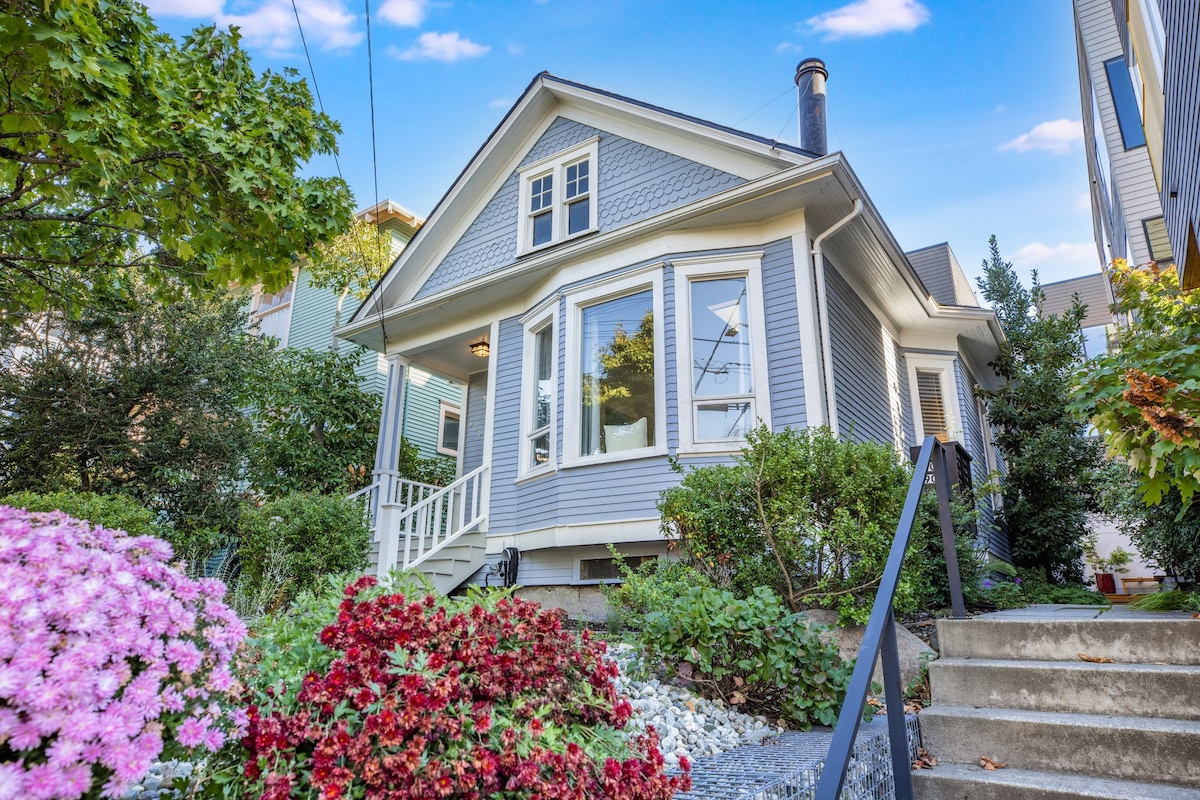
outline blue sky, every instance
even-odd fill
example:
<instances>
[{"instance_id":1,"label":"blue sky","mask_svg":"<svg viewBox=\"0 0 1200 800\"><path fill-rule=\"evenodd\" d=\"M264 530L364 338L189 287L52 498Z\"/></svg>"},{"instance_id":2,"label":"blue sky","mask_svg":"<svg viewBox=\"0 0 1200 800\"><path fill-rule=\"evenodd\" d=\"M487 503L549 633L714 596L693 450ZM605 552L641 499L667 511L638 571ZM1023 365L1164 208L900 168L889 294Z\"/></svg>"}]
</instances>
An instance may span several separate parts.
<instances>
[{"instance_id":1,"label":"blue sky","mask_svg":"<svg viewBox=\"0 0 1200 800\"><path fill-rule=\"evenodd\" d=\"M1003 254L1025 273L1037 267L1044 283L1098 270L1091 230L1071 5L1064 0L807 0L799 2L671 2L651 0L370 0L370 38L373 55L379 194L425 216L534 76L542 71L785 142L796 143L794 67L803 57L821 57L828 66L829 147L843 151L904 249L948 241L973 281L992 232L998 236ZM340 166L360 208L374 203L365 3L336 0L295 0L326 111L342 124ZM160 27L178 35L199 24L239 25L258 70L292 67L309 76L291 0L151 0L148 4ZM311 164L313 172L334 173L331 159Z\"/></svg>"}]
</instances>

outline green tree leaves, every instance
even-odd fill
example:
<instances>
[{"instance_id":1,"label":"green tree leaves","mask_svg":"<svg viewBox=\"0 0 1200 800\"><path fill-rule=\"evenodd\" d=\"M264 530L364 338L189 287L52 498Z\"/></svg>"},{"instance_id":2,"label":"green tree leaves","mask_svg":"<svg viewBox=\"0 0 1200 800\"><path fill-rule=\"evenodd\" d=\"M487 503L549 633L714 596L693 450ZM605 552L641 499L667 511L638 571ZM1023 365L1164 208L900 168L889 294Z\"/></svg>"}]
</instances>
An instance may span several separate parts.
<instances>
[{"instance_id":1,"label":"green tree leaves","mask_svg":"<svg viewBox=\"0 0 1200 800\"><path fill-rule=\"evenodd\" d=\"M341 179L295 177L298 169L315 155L335 151L338 124L313 109L309 89L294 73L256 75L235 33L200 28L179 43L156 29L144 7L131 0L15 0L0 9L0 273L0 311L8 321L51 308L78 313L88 306L110 306L131 291L121 267L133 267L145 285L167 298L187 289L211 289L233 281L277 287L288 280L294 258L348 226L351 198Z\"/></svg>"},{"instance_id":2,"label":"green tree leaves","mask_svg":"<svg viewBox=\"0 0 1200 800\"><path fill-rule=\"evenodd\" d=\"M1120 330L1116 349L1093 361L1077 376L1078 382L1072 393L1072 410L1092 422L1104 437L1109 455L1124 460L1138 476L1146 503L1156 504L1176 493L1184 508L1191 504L1200 485L1200 432L1195 424L1200 411L1200 290L1181 291L1174 268L1161 270L1155 265L1138 270L1119 260L1113 264L1111 276L1118 309L1130 322Z\"/></svg>"},{"instance_id":3,"label":"green tree leaves","mask_svg":"<svg viewBox=\"0 0 1200 800\"><path fill-rule=\"evenodd\" d=\"M984 276L978 284L985 299L991 303L1008 338L991 367L1006 383L997 390L980 390L995 430L995 440L1009 469L1003 479L1004 513L1012 540L1016 565L1040 569L1053 582L1081 581L1081 540L1087 531L1085 514L1091 492L1090 477L1098 464L1098 452L1068 408L1069 390L1083 354L1080 324L1087 309L1077 301L1061 317L1038 314L1044 296L1035 274L1032 289L1024 288L1010 262L1003 261L994 235L989 242L991 257L983 262Z\"/></svg>"}]
</instances>

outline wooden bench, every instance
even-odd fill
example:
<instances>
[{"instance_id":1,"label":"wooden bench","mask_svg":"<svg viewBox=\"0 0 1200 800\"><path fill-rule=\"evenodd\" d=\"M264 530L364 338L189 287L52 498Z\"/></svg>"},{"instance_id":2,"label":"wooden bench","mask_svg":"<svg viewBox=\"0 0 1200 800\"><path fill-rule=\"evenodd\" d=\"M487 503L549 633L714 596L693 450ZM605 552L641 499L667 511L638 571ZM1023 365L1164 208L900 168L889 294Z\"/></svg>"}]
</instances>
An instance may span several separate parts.
<instances>
[{"instance_id":1,"label":"wooden bench","mask_svg":"<svg viewBox=\"0 0 1200 800\"><path fill-rule=\"evenodd\" d=\"M1150 577L1121 578L1123 591L1127 595L1144 595L1157 593L1160 589L1160 584L1155 578Z\"/></svg>"}]
</instances>

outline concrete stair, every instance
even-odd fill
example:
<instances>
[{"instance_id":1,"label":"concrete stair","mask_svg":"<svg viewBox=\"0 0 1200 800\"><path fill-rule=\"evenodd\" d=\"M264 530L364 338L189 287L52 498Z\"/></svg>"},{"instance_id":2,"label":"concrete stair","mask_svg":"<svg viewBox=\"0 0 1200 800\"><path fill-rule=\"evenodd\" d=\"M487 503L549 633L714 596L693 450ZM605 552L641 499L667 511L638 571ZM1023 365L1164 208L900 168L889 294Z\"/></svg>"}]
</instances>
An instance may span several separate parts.
<instances>
[{"instance_id":1,"label":"concrete stair","mask_svg":"<svg viewBox=\"0 0 1200 800\"><path fill-rule=\"evenodd\" d=\"M919 800L1074 800L1078 798L1140 798L1162 800L1200 799L1200 620L1108 612L1089 619L1085 610L1063 612L1078 618L1056 618L1057 607L1048 607L1041 619L1033 610L1023 618L986 617L938 623L941 658L929 664L933 703L919 715L923 746L940 762L937 768L914 772L914 789ZM1007 766L990 772L978 766L981 755ZM1112 660L1117 663L1092 663L1079 655Z\"/></svg>"}]
</instances>

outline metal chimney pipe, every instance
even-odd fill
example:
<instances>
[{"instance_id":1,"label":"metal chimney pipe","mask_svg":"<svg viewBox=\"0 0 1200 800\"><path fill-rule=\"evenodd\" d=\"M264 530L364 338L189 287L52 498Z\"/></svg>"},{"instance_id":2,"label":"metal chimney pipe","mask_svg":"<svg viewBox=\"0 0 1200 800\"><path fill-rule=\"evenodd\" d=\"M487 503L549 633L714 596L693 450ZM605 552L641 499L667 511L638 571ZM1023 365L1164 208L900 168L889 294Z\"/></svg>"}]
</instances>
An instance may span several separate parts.
<instances>
[{"instance_id":1,"label":"metal chimney pipe","mask_svg":"<svg viewBox=\"0 0 1200 800\"><path fill-rule=\"evenodd\" d=\"M819 156L827 155L826 92L825 85L828 75L824 62L817 58L809 58L797 65L794 79L798 89L798 110L800 147Z\"/></svg>"}]
</instances>

